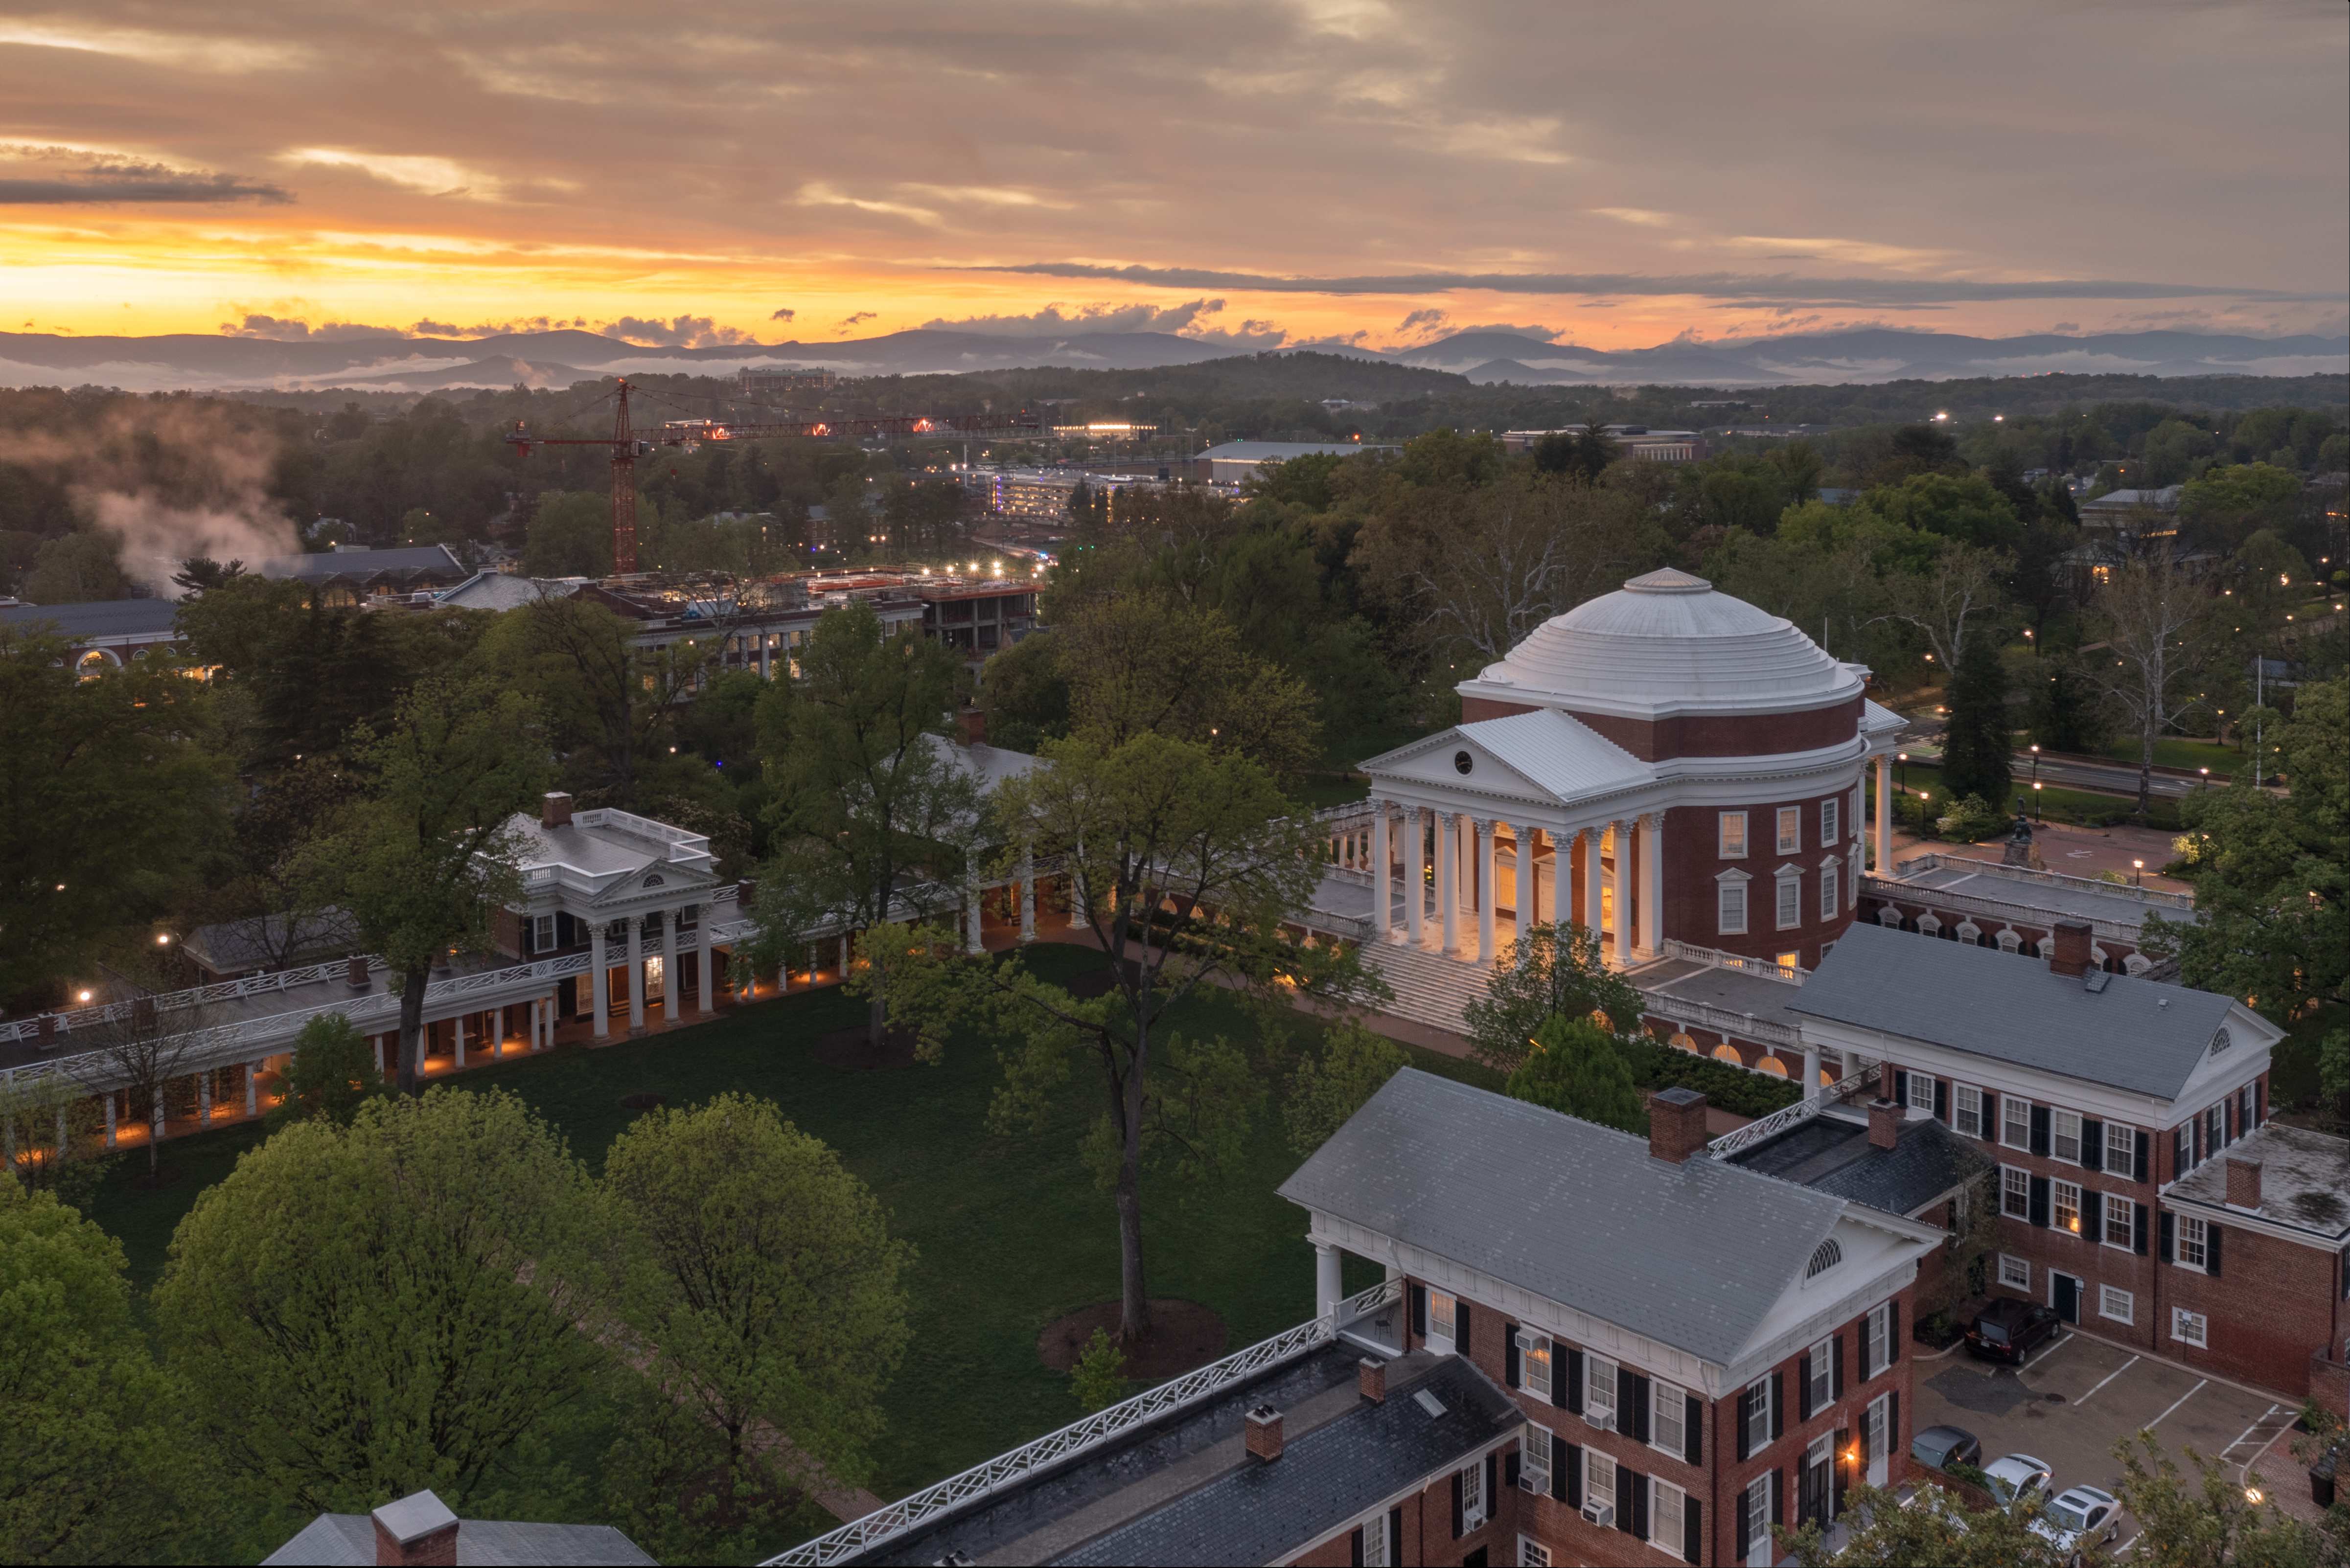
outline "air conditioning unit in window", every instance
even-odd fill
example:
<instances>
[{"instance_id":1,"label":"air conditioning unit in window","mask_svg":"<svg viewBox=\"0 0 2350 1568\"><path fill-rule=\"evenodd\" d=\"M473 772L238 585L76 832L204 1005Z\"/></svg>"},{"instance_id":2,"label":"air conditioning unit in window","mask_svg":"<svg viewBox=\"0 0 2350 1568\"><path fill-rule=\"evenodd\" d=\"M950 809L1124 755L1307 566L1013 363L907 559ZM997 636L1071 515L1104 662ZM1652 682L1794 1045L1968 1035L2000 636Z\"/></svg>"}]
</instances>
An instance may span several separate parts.
<instances>
[{"instance_id":1,"label":"air conditioning unit in window","mask_svg":"<svg viewBox=\"0 0 2350 1568\"><path fill-rule=\"evenodd\" d=\"M1610 1528L1614 1522L1614 1510L1612 1504L1591 1499L1583 1504L1580 1512L1585 1521L1599 1528Z\"/></svg>"},{"instance_id":2,"label":"air conditioning unit in window","mask_svg":"<svg viewBox=\"0 0 2350 1568\"><path fill-rule=\"evenodd\" d=\"M1616 1427L1616 1413L1611 1409L1588 1409L1586 1417L1586 1422L1596 1430L1612 1431Z\"/></svg>"}]
</instances>

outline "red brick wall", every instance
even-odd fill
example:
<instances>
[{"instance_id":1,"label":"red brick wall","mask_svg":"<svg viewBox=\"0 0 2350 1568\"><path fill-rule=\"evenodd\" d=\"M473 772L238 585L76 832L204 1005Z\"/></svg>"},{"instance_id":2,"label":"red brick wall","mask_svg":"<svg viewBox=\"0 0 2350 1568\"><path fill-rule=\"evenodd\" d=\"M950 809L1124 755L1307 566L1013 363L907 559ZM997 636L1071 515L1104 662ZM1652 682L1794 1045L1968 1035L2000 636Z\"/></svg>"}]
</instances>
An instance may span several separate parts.
<instances>
[{"instance_id":1,"label":"red brick wall","mask_svg":"<svg viewBox=\"0 0 2350 1568\"><path fill-rule=\"evenodd\" d=\"M1862 710L1859 698L1842 704L1792 713L1761 714L1690 714L1654 721L1575 711L1570 715L1643 761L1657 761L1683 756L1762 756L1819 749L1853 739ZM1478 696L1462 697L1462 722L1470 722L1534 711L1534 705Z\"/></svg>"},{"instance_id":2,"label":"red brick wall","mask_svg":"<svg viewBox=\"0 0 2350 1568\"><path fill-rule=\"evenodd\" d=\"M2192 1366L2301 1398L2310 1394L2312 1355L2339 1343L2343 1328L2335 1256L2326 1251L2212 1220L2215 1229L2224 1228L2220 1277L2174 1264L2162 1266L2162 1320L2158 1328L2157 1352ZM2199 1349L2172 1337L2170 1318L2174 1307L2206 1314L2208 1346Z\"/></svg>"},{"instance_id":3,"label":"red brick wall","mask_svg":"<svg viewBox=\"0 0 2350 1568\"><path fill-rule=\"evenodd\" d=\"M1535 711L1533 705L1509 702L1482 697L1462 697L1462 722L1471 722Z\"/></svg>"},{"instance_id":4,"label":"red brick wall","mask_svg":"<svg viewBox=\"0 0 2350 1568\"><path fill-rule=\"evenodd\" d=\"M1763 799L1741 806L1676 807L1666 813L1663 936L1750 956L1773 958L1783 951L1799 951L1804 967L1816 967L1823 945L1840 938L1852 920L1849 875L1842 866L1863 847L1852 836L1850 784L1840 789L1794 799ZM1747 872L1748 930L1745 935L1723 935L1718 930L1717 875L1731 867ZM1804 867L1799 925L1785 930L1776 929L1776 870L1789 862ZM1743 858L1725 859L1719 855L1719 816L1723 810L1746 810L1749 852ZM1819 919L1819 862L1831 852L1839 857L1837 918ZM1777 810L1789 805L1800 808L1803 848L1783 856L1776 849ZM1841 799L1840 843L1824 847L1819 839L1819 806L1826 799Z\"/></svg>"}]
</instances>

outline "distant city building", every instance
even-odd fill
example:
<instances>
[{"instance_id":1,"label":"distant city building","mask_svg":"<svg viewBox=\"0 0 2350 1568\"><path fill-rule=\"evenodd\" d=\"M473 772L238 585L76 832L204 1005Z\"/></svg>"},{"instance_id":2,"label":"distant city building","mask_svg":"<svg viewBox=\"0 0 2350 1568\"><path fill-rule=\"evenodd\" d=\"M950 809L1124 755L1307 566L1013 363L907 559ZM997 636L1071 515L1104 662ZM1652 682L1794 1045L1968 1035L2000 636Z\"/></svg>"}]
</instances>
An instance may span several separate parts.
<instances>
[{"instance_id":1,"label":"distant city building","mask_svg":"<svg viewBox=\"0 0 2350 1568\"><path fill-rule=\"evenodd\" d=\"M1207 449L1190 459L1191 477L1201 483L1236 484L1259 473L1265 463L1284 462L1305 456L1325 455L1351 456L1367 450L1393 451L1393 447L1358 441L1335 442L1302 442L1259 441L1234 441Z\"/></svg>"},{"instance_id":2,"label":"distant city building","mask_svg":"<svg viewBox=\"0 0 2350 1568\"><path fill-rule=\"evenodd\" d=\"M741 369L737 376L738 389L744 398L753 400L764 400L784 397L795 391L829 389L836 384L836 373L828 369L782 367Z\"/></svg>"},{"instance_id":3,"label":"distant city building","mask_svg":"<svg viewBox=\"0 0 2350 1568\"><path fill-rule=\"evenodd\" d=\"M1707 455L1708 449L1702 436L1692 431L1659 430L1638 424L1608 424L1602 428L1622 456L1643 461L1674 463L1692 462ZM1555 429L1532 429L1503 431L1500 439L1506 451L1526 452L1550 435L1582 435L1583 426Z\"/></svg>"},{"instance_id":4,"label":"distant city building","mask_svg":"<svg viewBox=\"0 0 2350 1568\"><path fill-rule=\"evenodd\" d=\"M1163 491L1176 482L1166 466L1150 472L1100 472L1070 469L999 470L972 469L962 471L955 476L978 497L984 511L995 515L1065 525L1070 517L1070 501L1081 483L1092 494L1107 497L1111 523L1118 520L1121 498L1129 493Z\"/></svg>"},{"instance_id":5,"label":"distant city building","mask_svg":"<svg viewBox=\"0 0 2350 1568\"><path fill-rule=\"evenodd\" d=\"M332 550L266 558L248 568L264 578L301 580L318 590L322 603L328 607L347 607L390 597L426 595L463 582L474 574L443 545L376 549L355 545L337 545Z\"/></svg>"},{"instance_id":6,"label":"distant city building","mask_svg":"<svg viewBox=\"0 0 2350 1568\"><path fill-rule=\"evenodd\" d=\"M1158 427L1154 424L1120 421L1094 421L1084 424L1052 426L1051 431L1055 436L1064 439L1085 439L1105 441L1143 440L1156 433Z\"/></svg>"}]
</instances>

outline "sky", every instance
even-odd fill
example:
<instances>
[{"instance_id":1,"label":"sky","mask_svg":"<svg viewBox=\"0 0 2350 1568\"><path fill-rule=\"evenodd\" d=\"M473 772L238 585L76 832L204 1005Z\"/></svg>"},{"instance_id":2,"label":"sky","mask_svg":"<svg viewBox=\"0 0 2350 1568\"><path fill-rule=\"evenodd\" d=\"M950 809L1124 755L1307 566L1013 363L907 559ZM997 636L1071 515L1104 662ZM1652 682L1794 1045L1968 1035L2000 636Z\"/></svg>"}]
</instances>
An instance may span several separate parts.
<instances>
[{"instance_id":1,"label":"sky","mask_svg":"<svg viewBox=\"0 0 2350 1568\"><path fill-rule=\"evenodd\" d=\"M353 336L578 325L649 343L830 341L914 327L1159 329L1246 347L1339 340L1388 348L1503 325L1603 349L1867 324L1993 335L2169 327L2264 333L2345 330L2350 233L2350 9L2340 2L1917 5L1856 0L1689 6L1269 0L1227 5L1103 0L607 3L82 0L69 8L0 3L0 331Z\"/></svg>"}]
</instances>

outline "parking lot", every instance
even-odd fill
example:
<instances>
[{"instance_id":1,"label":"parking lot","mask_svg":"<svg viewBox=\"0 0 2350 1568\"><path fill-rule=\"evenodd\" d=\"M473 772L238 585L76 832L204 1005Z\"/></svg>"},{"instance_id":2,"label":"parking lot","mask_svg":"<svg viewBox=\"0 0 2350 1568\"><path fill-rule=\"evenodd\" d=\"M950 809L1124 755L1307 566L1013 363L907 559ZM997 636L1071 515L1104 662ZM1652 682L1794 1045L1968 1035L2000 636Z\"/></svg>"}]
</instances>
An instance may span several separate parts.
<instances>
[{"instance_id":1,"label":"parking lot","mask_svg":"<svg viewBox=\"0 0 2350 1568\"><path fill-rule=\"evenodd\" d=\"M1986 1463L2006 1453L2032 1454L2052 1466L2056 1490L2085 1482L2115 1492L2123 1470L2113 1450L2123 1440L2147 1427L2191 1476L2183 1450L2190 1447L2241 1471L2294 1417L2294 1409L2276 1400L2070 1332L2041 1348L2022 1369L1975 1360L1960 1345L1939 1358L1921 1357L1914 1369L1917 1411L1908 1430L1950 1424L1977 1435ZM2126 1519L2119 1542L2126 1546L2137 1526Z\"/></svg>"}]
</instances>

